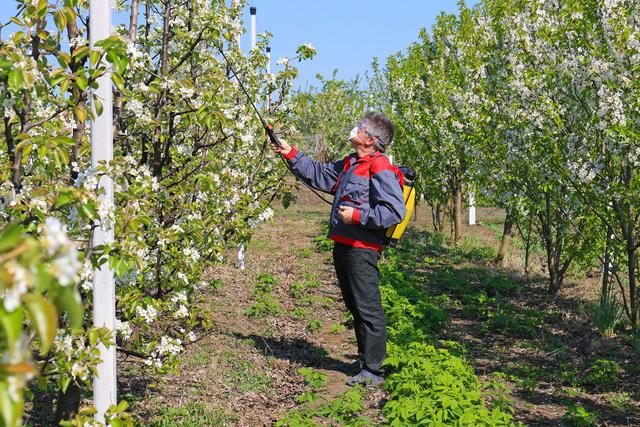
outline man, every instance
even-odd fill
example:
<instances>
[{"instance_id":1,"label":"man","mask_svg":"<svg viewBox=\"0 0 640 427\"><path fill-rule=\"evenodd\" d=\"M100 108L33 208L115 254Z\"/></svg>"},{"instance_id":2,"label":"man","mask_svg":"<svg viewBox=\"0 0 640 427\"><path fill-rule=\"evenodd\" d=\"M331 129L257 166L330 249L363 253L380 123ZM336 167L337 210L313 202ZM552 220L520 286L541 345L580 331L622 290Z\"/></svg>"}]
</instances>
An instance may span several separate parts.
<instances>
[{"instance_id":1,"label":"man","mask_svg":"<svg viewBox=\"0 0 640 427\"><path fill-rule=\"evenodd\" d=\"M286 158L295 174L311 186L335 196L330 217L329 238L335 242L333 253L334 264L345 305L353 316L358 349L360 372L348 380L347 384L375 385L383 381L383 363L386 356L386 322L378 286L379 278L378 262L385 243L385 233L387 228L402 221L406 213L402 187L404 178L399 170L392 165L383 153L394 138L395 125L381 113L369 112L358 126L352 130L349 139L355 151L341 161L323 164L311 159L284 141L279 148L274 145L272 149Z\"/></svg>"}]
</instances>

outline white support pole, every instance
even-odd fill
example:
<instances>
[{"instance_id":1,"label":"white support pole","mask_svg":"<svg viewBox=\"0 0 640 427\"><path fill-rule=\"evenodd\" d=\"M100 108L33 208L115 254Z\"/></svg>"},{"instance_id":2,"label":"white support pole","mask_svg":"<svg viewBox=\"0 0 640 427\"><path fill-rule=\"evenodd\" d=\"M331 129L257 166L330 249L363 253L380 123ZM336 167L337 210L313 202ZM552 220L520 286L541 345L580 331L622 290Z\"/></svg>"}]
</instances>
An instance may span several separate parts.
<instances>
[{"instance_id":1,"label":"white support pole","mask_svg":"<svg viewBox=\"0 0 640 427\"><path fill-rule=\"evenodd\" d=\"M240 243L237 248L237 255L238 259L237 266L238 269L243 270L245 269L245 251L244 244Z\"/></svg>"},{"instance_id":2,"label":"white support pole","mask_svg":"<svg viewBox=\"0 0 640 427\"><path fill-rule=\"evenodd\" d=\"M471 225L475 225L476 223L476 215L475 200L475 196L473 191L469 191L469 213L468 224Z\"/></svg>"},{"instance_id":3,"label":"white support pole","mask_svg":"<svg viewBox=\"0 0 640 427\"><path fill-rule=\"evenodd\" d=\"M251 50L255 49L256 45L256 11L257 11L256 7L250 7L251 21Z\"/></svg>"},{"instance_id":4,"label":"white support pole","mask_svg":"<svg viewBox=\"0 0 640 427\"><path fill-rule=\"evenodd\" d=\"M93 95L102 102L104 112L91 123L91 163L93 167L104 161L109 162L113 159L113 132L111 66L108 65L107 72L97 79L98 86ZM100 358L102 362L97 365L97 374L94 378L93 386L94 396L94 405L97 411L95 415L96 421L104 422L104 416L107 409L117 403L116 360L116 351L115 346L106 347L100 346ZM94 271L93 288L93 323L95 327L105 327L114 332L115 326L115 285L113 272L107 262ZM111 32L111 2L103 0L90 0L90 43L93 50L95 42L109 37ZM113 242L114 238L113 228L103 229L102 225L95 228L92 244L94 247L100 245L107 245ZM113 203L113 183L111 178L103 176L98 184L103 191L108 203ZM95 106L92 101L91 107L95 114Z\"/></svg>"}]
</instances>

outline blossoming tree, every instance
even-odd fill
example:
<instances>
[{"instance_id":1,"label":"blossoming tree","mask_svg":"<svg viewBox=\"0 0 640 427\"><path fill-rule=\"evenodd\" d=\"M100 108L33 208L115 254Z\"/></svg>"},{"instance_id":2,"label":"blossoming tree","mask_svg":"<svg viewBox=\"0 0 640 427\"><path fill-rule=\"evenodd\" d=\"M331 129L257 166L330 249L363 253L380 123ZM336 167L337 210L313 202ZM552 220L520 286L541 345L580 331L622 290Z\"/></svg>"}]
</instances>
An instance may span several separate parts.
<instances>
[{"instance_id":1,"label":"blossoming tree","mask_svg":"<svg viewBox=\"0 0 640 427\"><path fill-rule=\"evenodd\" d=\"M207 317L196 308L199 289L208 285L202 279L206 266L222 260L224 248L249 239L253 227L273 214L268 205L277 197L286 170L271 158L264 132L218 49L223 49L254 99L264 99L270 94L273 100L268 113L274 122L286 120L280 106L286 102L296 70L287 60L276 75L265 72L267 57L258 48L245 58L235 42L242 31L240 19L243 1L228 6L221 2L152 0L115 1L116 13L128 16L128 23L115 28L112 36L98 43L99 50L90 50L87 40L88 22L87 0L20 1L12 24L17 30L0 44L0 108L3 116L0 152L2 238L0 267L3 306L0 315L3 354L12 362L0 366L0 388L5 391L0 409L5 425L16 425L21 417L22 389L28 376L36 373L59 386L57 419L88 416L78 412L81 388L88 386L97 360L98 344L116 345L122 355L138 360L160 374L176 368L176 356L210 326ZM92 302L91 271L106 261L115 272L117 284L117 333L89 327ZM114 114L114 161L91 169L88 136L92 115L87 103L93 100L98 114ZM102 111L100 99L93 96L97 78L105 71L101 55L112 65L115 95L113 112ZM115 230L114 244L92 248L91 237L96 227ZM115 203L109 203L96 185L103 174L114 179ZM300 46L295 59L309 59L316 53L311 46ZM29 323L18 322L26 311L32 317ZM121 407L113 410L110 417L120 416ZM266 35L259 46L267 44Z\"/></svg>"}]
</instances>

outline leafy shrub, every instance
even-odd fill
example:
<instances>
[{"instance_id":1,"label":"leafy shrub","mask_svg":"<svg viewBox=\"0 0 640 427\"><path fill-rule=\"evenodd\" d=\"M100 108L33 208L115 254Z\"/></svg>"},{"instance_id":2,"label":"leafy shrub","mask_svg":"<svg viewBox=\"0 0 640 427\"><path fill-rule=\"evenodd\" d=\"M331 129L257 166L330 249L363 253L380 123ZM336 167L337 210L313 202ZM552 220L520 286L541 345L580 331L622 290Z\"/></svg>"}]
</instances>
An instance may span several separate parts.
<instances>
[{"instance_id":1,"label":"leafy shrub","mask_svg":"<svg viewBox=\"0 0 640 427\"><path fill-rule=\"evenodd\" d=\"M640 331L636 331L624 336L624 339L636 352L640 353Z\"/></svg>"},{"instance_id":2,"label":"leafy shrub","mask_svg":"<svg viewBox=\"0 0 640 427\"><path fill-rule=\"evenodd\" d=\"M304 377L307 384L316 390L321 389L324 385L327 376L325 374L314 371L312 368L304 367L298 370L297 372Z\"/></svg>"},{"instance_id":3,"label":"leafy shrub","mask_svg":"<svg viewBox=\"0 0 640 427\"><path fill-rule=\"evenodd\" d=\"M590 307L590 316L593 323L603 336L609 338L613 336L616 327L622 319L624 311L618 302L616 296L611 292L601 292L599 302Z\"/></svg>"},{"instance_id":4,"label":"leafy shrub","mask_svg":"<svg viewBox=\"0 0 640 427\"><path fill-rule=\"evenodd\" d=\"M151 427L163 427L186 426L195 427L218 426L228 425L229 422L237 420L237 417L230 416L219 411L211 412L201 403L190 403L181 407L159 407L157 418L148 425Z\"/></svg>"},{"instance_id":5,"label":"leafy shrub","mask_svg":"<svg viewBox=\"0 0 640 427\"><path fill-rule=\"evenodd\" d=\"M345 332L346 330L346 326L343 324L338 323L336 324L332 324L330 328L330 333L333 334L340 334Z\"/></svg>"},{"instance_id":6,"label":"leafy shrub","mask_svg":"<svg viewBox=\"0 0 640 427\"><path fill-rule=\"evenodd\" d=\"M463 295L461 299L463 306L461 314L466 317L479 320L482 319L486 319L489 315L490 308L489 304L495 303L496 299L487 295L483 290L478 293L467 295Z\"/></svg>"},{"instance_id":7,"label":"leafy shrub","mask_svg":"<svg viewBox=\"0 0 640 427\"><path fill-rule=\"evenodd\" d=\"M604 396L605 400L610 403L613 408L618 412L623 413L630 411L634 408L631 402L631 395L627 392L622 392L620 393L609 393Z\"/></svg>"},{"instance_id":8,"label":"leafy shrub","mask_svg":"<svg viewBox=\"0 0 640 427\"><path fill-rule=\"evenodd\" d=\"M298 258L306 259L311 257L312 251L312 249L310 248L304 248L302 249L301 249L298 255Z\"/></svg>"},{"instance_id":9,"label":"leafy shrub","mask_svg":"<svg viewBox=\"0 0 640 427\"><path fill-rule=\"evenodd\" d=\"M311 314L310 310L305 308L297 307L292 312L291 316L295 319L301 319L310 315Z\"/></svg>"},{"instance_id":10,"label":"leafy shrub","mask_svg":"<svg viewBox=\"0 0 640 427\"><path fill-rule=\"evenodd\" d=\"M302 292L304 288L304 284L301 282L292 282L289 288L289 293L294 299L298 299L302 296Z\"/></svg>"},{"instance_id":11,"label":"leafy shrub","mask_svg":"<svg viewBox=\"0 0 640 427\"><path fill-rule=\"evenodd\" d=\"M604 359L598 359L589 369L583 384L597 388L608 388L621 380L622 369L618 362Z\"/></svg>"},{"instance_id":12,"label":"leafy shrub","mask_svg":"<svg viewBox=\"0 0 640 427\"><path fill-rule=\"evenodd\" d=\"M571 406L564 415L563 418L564 423L568 426L575 427L589 427L596 426L598 421L598 417L594 414L588 411L583 407L579 405L575 406Z\"/></svg>"},{"instance_id":13,"label":"leafy shrub","mask_svg":"<svg viewBox=\"0 0 640 427\"><path fill-rule=\"evenodd\" d=\"M263 294L271 292L272 288L277 284L277 280L273 275L266 273L261 273L258 277L255 285L254 292L256 295Z\"/></svg>"},{"instance_id":14,"label":"leafy shrub","mask_svg":"<svg viewBox=\"0 0 640 427\"><path fill-rule=\"evenodd\" d=\"M306 329L310 332L314 332L318 331L322 328L322 324L323 325L321 321L317 319L311 319L307 324Z\"/></svg>"},{"instance_id":15,"label":"leafy shrub","mask_svg":"<svg viewBox=\"0 0 640 427\"><path fill-rule=\"evenodd\" d=\"M491 296L502 295L509 295L514 293L517 289L517 285L515 284L505 276L487 276L483 281L483 286L487 294Z\"/></svg>"},{"instance_id":16,"label":"leafy shrub","mask_svg":"<svg viewBox=\"0 0 640 427\"><path fill-rule=\"evenodd\" d=\"M328 223L323 223L321 234L314 239L315 250L320 253L331 251L333 248L334 242L327 237L329 231L329 227Z\"/></svg>"},{"instance_id":17,"label":"leafy shrub","mask_svg":"<svg viewBox=\"0 0 640 427\"><path fill-rule=\"evenodd\" d=\"M387 315L389 338L388 347L389 355L384 364L389 373L384 386L389 393L389 399L383 409L389 424L393 426L417 425L429 420L436 420L443 425L514 425L513 418L501 405L490 409L485 404L478 378L469 364L445 349L437 349L430 344L432 331L445 324L448 320L445 310L435 304L434 300L417 288L401 270L400 257L391 249L381 267L381 289L383 305ZM414 252L403 254L405 258L413 258ZM417 252L425 248L414 248Z\"/></svg>"},{"instance_id":18,"label":"leafy shrub","mask_svg":"<svg viewBox=\"0 0 640 427\"><path fill-rule=\"evenodd\" d=\"M245 315L249 317L258 318L262 318L266 317L270 315L275 315L279 314L281 310L280 306L276 303L271 295L266 294L259 297L257 302L245 310Z\"/></svg>"},{"instance_id":19,"label":"leafy shrub","mask_svg":"<svg viewBox=\"0 0 640 427\"><path fill-rule=\"evenodd\" d=\"M510 304L505 304L497 307L496 311L490 314L490 320L488 325L492 331L519 336L537 336L544 323L544 314L538 310L526 309L521 309L514 305Z\"/></svg>"}]
</instances>

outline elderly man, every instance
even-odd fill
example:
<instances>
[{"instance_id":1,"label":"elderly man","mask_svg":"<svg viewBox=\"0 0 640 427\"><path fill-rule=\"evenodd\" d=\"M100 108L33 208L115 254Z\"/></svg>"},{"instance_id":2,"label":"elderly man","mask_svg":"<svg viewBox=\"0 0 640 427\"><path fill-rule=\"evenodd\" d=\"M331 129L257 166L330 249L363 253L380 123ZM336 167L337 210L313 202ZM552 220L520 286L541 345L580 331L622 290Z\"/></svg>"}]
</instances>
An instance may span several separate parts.
<instances>
[{"instance_id":1,"label":"elderly man","mask_svg":"<svg viewBox=\"0 0 640 427\"><path fill-rule=\"evenodd\" d=\"M360 371L348 380L347 384L375 385L383 381L383 363L386 356L386 320L378 287L379 277L378 262L385 243L385 232L387 228L402 221L406 213L402 188L404 178L399 170L390 163L384 152L393 139L395 131L394 124L381 113L369 112L358 126L352 130L349 139L355 151L340 161L323 164L313 160L282 140L281 147L273 146L274 151L283 155L296 175L314 188L335 195L330 217L329 238L334 241L333 260L345 305L353 316L358 349Z\"/></svg>"}]
</instances>

